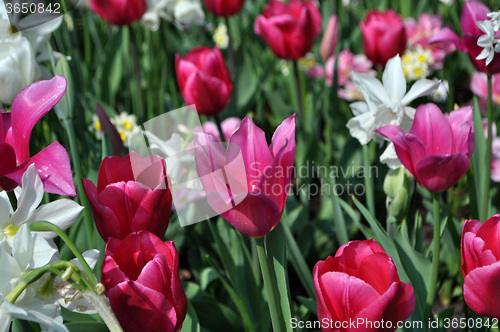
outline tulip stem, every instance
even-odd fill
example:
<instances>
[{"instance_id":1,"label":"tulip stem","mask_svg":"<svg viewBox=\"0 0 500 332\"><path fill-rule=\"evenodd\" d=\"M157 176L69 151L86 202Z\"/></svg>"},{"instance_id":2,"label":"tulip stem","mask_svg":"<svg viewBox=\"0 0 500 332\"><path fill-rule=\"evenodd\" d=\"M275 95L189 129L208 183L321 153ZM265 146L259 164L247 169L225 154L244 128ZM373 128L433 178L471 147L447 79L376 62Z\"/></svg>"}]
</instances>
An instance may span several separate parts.
<instances>
[{"instance_id":1,"label":"tulip stem","mask_svg":"<svg viewBox=\"0 0 500 332\"><path fill-rule=\"evenodd\" d=\"M492 86L492 77L489 73L487 82L488 88L488 93L487 116L488 126L487 131L488 135L486 145L487 148L486 153L486 170L484 191L482 199L482 205L481 212L480 216L481 220L486 220L489 214L489 209L490 199L489 199L491 171L492 157L492 133L493 117Z\"/></svg>"},{"instance_id":2,"label":"tulip stem","mask_svg":"<svg viewBox=\"0 0 500 332\"><path fill-rule=\"evenodd\" d=\"M45 221L37 221L29 225L31 231L51 231L56 233L65 243L78 260L83 267L89 278L94 286L98 283L91 269L76 246L62 229L55 225L49 222Z\"/></svg>"},{"instance_id":3,"label":"tulip stem","mask_svg":"<svg viewBox=\"0 0 500 332\"><path fill-rule=\"evenodd\" d=\"M432 263L431 278L428 296L427 297L427 308L426 310L428 318L432 318L432 306L434 302L435 297L437 280L438 274L439 263L440 241L440 207L439 202L440 198L439 193L433 193L434 207L434 231L433 246L432 253L433 251Z\"/></svg>"},{"instance_id":4,"label":"tulip stem","mask_svg":"<svg viewBox=\"0 0 500 332\"><path fill-rule=\"evenodd\" d=\"M375 218L375 206L374 199L373 184L371 176L371 172L369 172L370 168L370 162L368 146L363 144L362 148L364 168L364 181L366 194L366 198L368 209Z\"/></svg>"},{"instance_id":5,"label":"tulip stem","mask_svg":"<svg viewBox=\"0 0 500 332\"><path fill-rule=\"evenodd\" d=\"M228 38L228 53L229 61L231 72L231 76L233 80L233 85L236 78L236 68L234 52L233 45L233 38L231 30L229 18L225 16L225 22L227 30ZM235 95L237 94L233 94L233 98Z\"/></svg>"},{"instance_id":6,"label":"tulip stem","mask_svg":"<svg viewBox=\"0 0 500 332\"><path fill-rule=\"evenodd\" d=\"M277 288L273 281L271 275L265 247L265 238L263 237L261 238L256 238L255 240L257 247L258 254L261 268L262 278L263 276L264 287L267 297L271 318L273 329L273 331L278 332L284 331L283 324L280 313L277 300L278 296L277 292Z\"/></svg>"},{"instance_id":7,"label":"tulip stem","mask_svg":"<svg viewBox=\"0 0 500 332\"><path fill-rule=\"evenodd\" d=\"M64 125L66 130L70 147L70 151L71 157L73 163L73 167L77 179L76 184L76 188L79 200L81 205L84 206L83 215L85 225L87 233L87 244L89 249L93 247L92 234L93 236L93 219L89 202L83 189L83 186L81 180L83 177L80 158L78 151L78 148L76 140L76 136L72 119L63 119Z\"/></svg>"},{"instance_id":8,"label":"tulip stem","mask_svg":"<svg viewBox=\"0 0 500 332\"><path fill-rule=\"evenodd\" d=\"M298 114L299 118L302 118L304 114L303 107L303 99L301 86L300 79L300 75L299 71L298 62L297 60L292 60L293 64L294 76L296 88L297 100Z\"/></svg>"}]
</instances>

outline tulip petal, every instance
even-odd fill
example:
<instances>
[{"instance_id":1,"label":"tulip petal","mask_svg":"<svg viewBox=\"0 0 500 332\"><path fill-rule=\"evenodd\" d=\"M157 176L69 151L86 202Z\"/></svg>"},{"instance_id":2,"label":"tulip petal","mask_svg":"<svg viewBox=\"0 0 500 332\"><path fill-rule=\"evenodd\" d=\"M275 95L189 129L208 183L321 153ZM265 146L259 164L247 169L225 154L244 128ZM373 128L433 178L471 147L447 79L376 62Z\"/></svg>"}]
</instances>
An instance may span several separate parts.
<instances>
[{"instance_id":1,"label":"tulip petal","mask_svg":"<svg viewBox=\"0 0 500 332\"><path fill-rule=\"evenodd\" d=\"M158 253L153 259L146 263L137 279L137 283L141 284L143 286L151 289L163 294L167 294L170 290L170 280L168 275L172 272L164 269L168 267L167 261L164 256Z\"/></svg>"},{"instance_id":2,"label":"tulip petal","mask_svg":"<svg viewBox=\"0 0 500 332\"><path fill-rule=\"evenodd\" d=\"M17 165L15 152L11 145L10 145L6 143L0 143L0 154L2 161L0 164L0 175L8 174L14 172L17 166Z\"/></svg>"},{"instance_id":3,"label":"tulip petal","mask_svg":"<svg viewBox=\"0 0 500 332\"><path fill-rule=\"evenodd\" d=\"M477 233L477 237L483 240L485 244L484 250L490 250L497 259L495 260L499 260L500 256L500 215L495 215L490 218L478 229Z\"/></svg>"},{"instance_id":4,"label":"tulip petal","mask_svg":"<svg viewBox=\"0 0 500 332\"><path fill-rule=\"evenodd\" d=\"M447 43L451 42L459 51L463 52L467 52L467 48L460 37L447 27L444 27L439 31L435 33L429 38L428 43L431 44L440 44Z\"/></svg>"},{"instance_id":5,"label":"tulip petal","mask_svg":"<svg viewBox=\"0 0 500 332\"><path fill-rule=\"evenodd\" d=\"M184 90L181 91L184 98L187 104L194 104L198 113L204 115L211 116L219 113L228 105L231 96L231 92L228 88L228 85L222 80L216 77L212 77L199 71L196 71L188 77Z\"/></svg>"},{"instance_id":6,"label":"tulip petal","mask_svg":"<svg viewBox=\"0 0 500 332\"><path fill-rule=\"evenodd\" d=\"M242 121L238 130L233 134L229 143L234 144L240 147L244 162L248 186L248 191L253 191L252 187L257 184L267 168L271 166L274 158L267 144L265 132L254 124L252 119L246 116Z\"/></svg>"},{"instance_id":7,"label":"tulip petal","mask_svg":"<svg viewBox=\"0 0 500 332\"><path fill-rule=\"evenodd\" d=\"M130 159L130 155L127 155L123 158L116 156L105 157L102 161L98 173L97 190L99 193L109 184L118 182L123 181L135 181L134 174L132 168Z\"/></svg>"},{"instance_id":8,"label":"tulip petal","mask_svg":"<svg viewBox=\"0 0 500 332\"><path fill-rule=\"evenodd\" d=\"M274 25L271 20L259 15L256 20L254 27L255 33L262 36L262 37L267 43L271 49L279 58L286 59L293 59L293 57L288 50L286 44L286 38L280 28Z\"/></svg>"},{"instance_id":9,"label":"tulip petal","mask_svg":"<svg viewBox=\"0 0 500 332\"><path fill-rule=\"evenodd\" d=\"M452 153L453 146L452 131L449 121L438 107L435 104L429 103L428 104L420 105L417 109L412 127L410 133L418 137L427 148L427 154L448 154Z\"/></svg>"},{"instance_id":10,"label":"tulip petal","mask_svg":"<svg viewBox=\"0 0 500 332\"><path fill-rule=\"evenodd\" d=\"M170 301L162 294L152 289L145 287L137 282L130 281L121 283L108 291L108 296L112 309L121 325L125 327L129 331L174 331L177 324L177 317L175 309Z\"/></svg>"},{"instance_id":11,"label":"tulip petal","mask_svg":"<svg viewBox=\"0 0 500 332\"><path fill-rule=\"evenodd\" d=\"M500 318L500 306L498 306L498 299L500 295L500 261L494 264L474 269L465 277L464 281L463 290L464 298L468 306L476 313L482 316Z\"/></svg>"},{"instance_id":12,"label":"tulip petal","mask_svg":"<svg viewBox=\"0 0 500 332\"><path fill-rule=\"evenodd\" d=\"M460 151L466 154L470 158L474 150L475 144L473 121L472 117L473 113L473 108L470 106L466 106L453 111L449 113L448 120L452 129L453 141L453 147L452 152L456 152Z\"/></svg>"},{"instance_id":13,"label":"tulip petal","mask_svg":"<svg viewBox=\"0 0 500 332\"><path fill-rule=\"evenodd\" d=\"M102 267L102 273L101 280L104 285L106 285L105 292L106 296L108 296L109 291L120 283L125 281L129 281L129 279L121 269L121 268L116 262L113 257L109 255L105 255ZM106 248L109 246L107 244Z\"/></svg>"},{"instance_id":14,"label":"tulip petal","mask_svg":"<svg viewBox=\"0 0 500 332\"><path fill-rule=\"evenodd\" d=\"M11 111L12 133L15 145L13 146L19 163L25 162L29 157L29 143L33 127L41 118L57 104L64 94L66 90L66 80L62 75L58 75L48 81L42 81L36 82L23 89L17 96L13 102Z\"/></svg>"},{"instance_id":15,"label":"tulip petal","mask_svg":"<svg viewBox=\"0 0 500 332\"><path fill-rule=\"evenodd\" d=\"M280 219L282 213L279 209L277 204L270 198L263 194L255 193L248 193L241 203L235 206L234 208L222 213L221 216L227 220L236 230L245 236L259 238L266 235L276 226ZM213 193L208 196L209 204L212 199ZM235 195L235 200L238 200L238 195Z\"/></svg>"},{"instance_id":16,"label":"tulip petal","mask_svg":"<svg viewBox=\"0 0 500 332\"><path fill-rule=\"evenodd\" d=\"M381 295L385 293L391 286L395 282L400 282L396 267L392 261L385 252L379 252L368 256L362 260L359 266L359 270L354 274L350 274L351 276L355 276L371 285ZM372 272L377 270L377 273Z\"/></svg>"},{"instance_id":17,"label":"tulip petal","mask_svg":"<svg viewBox=\"0 0 500 332\"><path fill-rule=\"evenodd\" d=\"M56 141L49 146L45 148L37 154L30 158L26 164L14 172L6 175L9 178L19 183L21 182L22 175L30 164L34 163L40 177L44 186L44 191L47 192L62 195L76 196L76 194L68 155L65 149L60 143Z\"/></svg>"},{"instance_id":18,"label":"tulip petal","mask_svg":"<svg viewBox=\"0 0 500 332\"><path fill-rule=\"evenodd\" d=\"M428 156L420 160L415 166L415 176L418 182L429 191L436 193L446 190L458 182L468 170L470 166L469 158L463 152L459 152L449 155L445 155L441 154Z\"/></svg>"}]
</instances>

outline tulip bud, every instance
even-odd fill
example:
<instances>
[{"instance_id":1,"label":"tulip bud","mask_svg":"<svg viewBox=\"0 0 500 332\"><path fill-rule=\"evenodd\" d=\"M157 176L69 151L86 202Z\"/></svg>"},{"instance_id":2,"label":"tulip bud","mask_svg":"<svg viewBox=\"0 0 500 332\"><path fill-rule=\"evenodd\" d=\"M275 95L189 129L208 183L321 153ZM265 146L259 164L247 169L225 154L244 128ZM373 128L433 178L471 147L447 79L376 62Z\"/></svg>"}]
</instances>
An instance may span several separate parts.
<instances>
[{"instance_id":1,"label":"tulip bud","mask_svg":"<svg viewBox=\"0 0 500 332\"><path fill-rule=\"evenodd\" d=\"M321 41L320 48L320 56L325 60L329 58L334 55L334 53L337 41L338 33L338 21L336 15L332 15L329 20Z\"/></svg>"},{"instance_id":2,"label":"tulip bud","mask_svg":"<svg viewBox=\"0 0 500 332\"><path fill-rule=\"evenodd\" d=\"M383 188L387 196L387 208L389 216L393 218L397 221L403 220L406 216L406 215L414 189L414 180L410 173L405 168L401 167L394 170L390 169L384 181Z\"/></svg>"}]
</instances>

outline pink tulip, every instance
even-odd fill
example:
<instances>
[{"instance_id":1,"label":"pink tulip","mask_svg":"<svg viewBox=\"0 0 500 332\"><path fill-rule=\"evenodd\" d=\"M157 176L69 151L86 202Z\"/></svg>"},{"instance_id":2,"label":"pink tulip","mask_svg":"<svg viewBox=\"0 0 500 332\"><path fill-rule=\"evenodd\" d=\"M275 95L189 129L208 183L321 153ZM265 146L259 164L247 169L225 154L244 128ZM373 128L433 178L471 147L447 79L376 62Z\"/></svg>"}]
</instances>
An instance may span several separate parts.
<instances>
[{"instance_id":1,"label":"pink tulip","mask_svg":"<svg viewBox=\"0 0 500 332\"><path fill-rule=\"evenodd\" d=\"M172 240L164 242L152 233L145 231L132 233L122 240L110 238L106 246L105 257L102 267L102 282L105 287L105 293L116 316L124 331L128 332L147 331L174 332L180 330L187 311L187 301L179 277L179 256Z\"/></svg>"},{"instance_id":2,"label":"pink tulip","mask_svg":"<svg viewBox=\"0 0 500 332\"><path fill-rule=\"evenodd\" d=\"M364 52L368 58L374 63L384 67L387 61L398 54L403 54L406 49L406 45L407 41L405 29L403 22L400 16L390 9L385 12L381 12L377 10L371 10L367 15L364 21L360 23L360 27L363 39Z\"/></svg>"},{"instance_id":3,"label":"pink tulip","mask_svg":"<svg viewBox=\"0 0 500 332\"><path fill-rule=\"evenodd\" d=\"M461 245L461 268L464 279L463 290L464 298L468 306L478 315L499 318L500 320L500 307L498 304L498 297L500 294L500 244L498 236L500 229L500 215L496 214L483 223L477 220L466 220L463 226Z\"/></svg>"},{"instance_id":4,"label":"pink tulip","mask_svg":"<svg viewBox=\"0 0 500 332\"><path fill-rule=\"evenodd\" d=\"M11 190L21 184L23 174L33 162L44 185L44 191L61 195L76 196L68 154L62 145L56 141L30 158L29 148L31 133L36 123L59 102L66 90L66 79L59 75L48 81L42 81L36 82L21 90L14 100L10 113L0 108L0 157L2 161L0 165L0 190Z\"/></svg>"},{"instance_id":5,"label":"pink tulip","mask_svg":"<svg viewBox=\"0 0 500 332\"><path fill-rule=\"evenodd\" d=\"M384 329L361 325L357 326L359 331L396 331L397 322L405 320L413 313L416 301L412 285L400 281L395 264L378 243L373 240L352 241L341 246L334 257L329 257L324 261L320 261L314 266L313 274L316 293L318 318L320 322L328 321L329 327L323 326L323 331L350 331L349 326L341 328L343 322L355 321L386 322L385 327L389 327L389 321L392 327Z\"/></svg>"},{"instance_id":6,"label":"pink tulip","mask_svg":"<svg viewBox=\"0 0 500 332\"><path fill-rule=\"evenodd\" d=\"M471 91L481 99L480 101L486 102L488 97L487 74L478 72L474 72L471 80L470 87ZM492 75L492 97L494 103L500 106L500 73L498 74Z\"/></svg>"},{"instance_id":7,"label":"pink tulip","mask_svg":"<svg viewBox=\"0 0 500 332\"><path fill-rule=\"evenodd\" d=\"M334 55L336 45L338 36L338 21L336 15L332 15L329 20L326 28L323 35L320 46L320 55L323 59L327 59Z\"/></svg>"},{"instance_id":8,"label":"pink tulip","mask_svg":"<svg viewBox=\"0 0 500 332\"><path fill-rule=\"evenodd\" d=\"M166 186L167 177L163 159L155 155L143 158L133 151L123 158L115 156L107 157L103 160L99 169L97 188L89 179L82 179L83 187L91 205L96 228L105 242L110 238L123 239L132 232L147 230L160 237L164 236L169 222L172 204L172 197L170 191Z\"/></svg>"},{"instance_id":9,"label":"pink tulip","mask_svg":"<svg viewBox=\"0 0 500 332\"><path fill-rule=\"evenodd\" d=\"M141 19L147 9L147 5L146 0L89 0L90 9L97 14L103 19L108 22L120 26L129 25Z\"/></svg>"},{"instance_id":10,"label":"pink tulip","mask_svg":"<svg viewBox=\"0 0 500 332\"><path fill-rule=\"evenodd\" d=\"M218 16L224 17L228 17L236 14L240 12L246 0L202 0L209 11Z\"/></svg>"},{"instance_id":11,"label":"pink tulip","mask_svg":"<svg viewBox=\"0 0 500 332\"><path fill-rule=\"evenodd\" d=\"M234 117L230 117L232 118L228 118L221 122L221 127L225 141L228 141L232 134L240 127L241 119ZM219 140L221 140L220 134L218 129L215 123L208 121L202 124L202 131L207 134L211 135L215 137Z\"/></svg>"},{"instance_id":12,"label":"pink tulip","mask_svg":"<svg viewBox=\"0 0 500 332\"><path fill-rule=\"evenodd\" d=\"M394 143L397 155L402 164L409 170L421 186L434 193L446 190L458 182L471 166L469 161L474 149L474 132L472 118L472 107L463 107L452 112L448 115L444 115L436 105L429 103L418 107L416 111L414 121L409 133L405 133L398 125L388 125L375 131L390 139Z\"/></svg>"},{"instance_id":13,"label":"pink tulip","mask_svg":"<svg viewBox=\"0 0 500 332\"><path fill-rule=\"evenodd\" d=\"M363 54L357 55L352 54L348 49L345 49L340 52L338 56L338 60L337 69L338 76L337 77L339 86L343 86L349 82L350 82L350 76L351 72L355 72L369 75L375 77L376 75L376 71L372 69L373 63L369 60ZM335 57L332 57L327 60L325 67L326 67L327 83L329 85L333 84L334 70Z\"/></svg>"},{"instance_id":14,"label":"pink tulip","mask_svg":"<svg viewBox=\"0 0 500 332\"><path fill-rule=\"evenodd\" d=\"M419 45L425 50L429 49L431 51L434 61L432 65L432 69L441 69L443 65L446 55L456 50L455 44L450 41L446 42L430 44L428 39L439 33L443 30L442 25L441 17L437 15L434 16L424 13L419 16L418 21L412 18L406 19L404 23L406 30L408 42L414 48Z\"/></svg>"},{"instance_id":15,"label":"pink tulip","mask_svg":"<svg viewBox=\"0 0 500 332\"><path fill-rule=\"evenodd\" d=\"M295 155L295 115L285 119L275 132L269 147L264 132L254 124L251 118L247 117L243 119L238 130L229 139L227 152L222 148L215 137L206 134L197 137L196 160L196 167L211 207L229 222L241 233L246 236L258 238L266 235L275 228L281 218L290 187L291 178ZM241 154L242 164L232 163ZM223 168L227 172L220 172Z\"/></svg>"},{"instance_id":16,"label":"pink tulip","mask_svg":"<svg viewBox=\"0 0 500 332\"><path fill-rule=\"evenodd\" d=\"M198 113L204 115L211 116L219 114L230 102L232 90L232 85L229 73L221 53L217 46L212 49L204 47L199 47L192 50L183 58L177 53L175 65L179 88L184 99L188 105L194 104Z\"/></svg>"},{"instance_id":17,"label":"pink tulip","mask_svg":"<svg viewBox=\"0 0 500 332\"><path fill-rule=\"evenodd\" d=\"M299 0L292 0L286 3L276 0L271 0L264 9L262 14L257 17L254 27L255 33L263 38L277 57L288 60L297 60L305 56L312 48L314 40L321 30L321 15L313 1L309 0L303 2Z\"/></svg>"},{"instance_id":18,"label":"pink tulip","mask_svg":"<svg viewBox=\"0 0 500 332\"><path fill-rule=\"evenodd\" d=\"M500 57L495 56L490 64L487 67L485 59L479 60L475 59L481 52L483 48L477 45L478 38L485 34L476 25L476 21L483 21L489 19L487 14L491 12L487 6L480 2L476 1L466 1L464 4L461 20L461 25L463 40L462 40L453 32L448 28L443 29L428 40L432 43L453 42L461 52L468 52L471 61L478 71L484 72L489 74L500 73Z\"/></svg>"}]
</instances>

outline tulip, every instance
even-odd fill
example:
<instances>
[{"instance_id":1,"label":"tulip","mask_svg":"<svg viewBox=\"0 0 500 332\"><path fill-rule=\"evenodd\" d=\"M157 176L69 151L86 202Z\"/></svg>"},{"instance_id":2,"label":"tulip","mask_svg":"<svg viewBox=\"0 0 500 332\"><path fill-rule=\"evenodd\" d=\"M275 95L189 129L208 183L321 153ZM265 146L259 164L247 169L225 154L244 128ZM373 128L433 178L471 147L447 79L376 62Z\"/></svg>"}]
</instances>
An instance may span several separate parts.
<instances>
[{"instance_id":1,"label":"tulip","mask_svg":"<svg viewBox=\"0 0 500 332\"><path fill-rule=\"evenodd\" d=\"M305 56L312 48L314 40L321 30L321 15L312 0L302 2L298 0L292 0L286 3L275 0L271 0L264 9L262 14L257 17L254 27L255 33L262 36L277 57L288 60L297 60Z\"/></svg>"},{"instance_id":2,"label":"tulip","mask_svg":"<svg viewBox=\"0 0 500 332\"><path fill-rule=\"evenodd\" d=\"M263 237L276 227L282 215L290 186L292 172L295 156L295 115L284 120L274 133L270 147L268 147L264 131L255 126L251 118L247 117L243 119L238 129L229 139L227 152L221 150L217 138L207 134L197 134L197 146L195 154L197 171L208 198L208 202L213 209L230 223L243 235L256 238ZM243 165L236 164L234 168L228 169L236 154L242 155ZM226 176L235 181L227 184ZM202 138L206 141L205 145L201 144ZM224 167L228 172L220 172Z\"/></svg>"},{"instance_id":3,"label":"tulip","mask_svg":"<svg viewBox=\"0 0 500 332\"><path fill-rule=\"evenodd\" d=\"M320 48L320 56L325 60L329 58L334 55L336 45L338 36L338 20L336 15L332 15L329 20L321 41Z\"/></svg>"},{"instance_id":4,"label":"tulip","mask_svg":"<svg viewBox=\"0 0 500 332\"><path fill-rule=\"evenodd\" d=\"M500 72L500 57L495 56L490 64L487 67L485 59L477 60L476 58L481 52L483 48L477 45L478 39L481 36L485 33L479 29L476 23L478 21L483 21L489 19L487 15L490 11L488 7L482 3L477 1L465 1L461 18L461 25L463 40L462 40L453 32L448 28L444 28L429 39L429 43L435 43L452 42L461 52L467 52L471 61L477 70L485 73L492 74Z\"/></svg>"},{"instance_id":5,"label":"tulip","mask_svg":"<svg viewBox=\"0 0 500 332\"><path fill-rule=\"evenodd\" d=\"M119 26L129 25L141 19L147 9L147 5L146 0L89 0L90 9L106 21Z\"/></svg>"},{"instance_id":6,"label":"tulip","mask_svg":"<svg viewBox=\"0 0 500 332\"><path fill-rule=\"evenodd\" d=\"M500 230L500 215L496 214L483 223L477 220L466 220L463 226L461 245L461 269L464 280L463 290L464 298L468 306L478 315L492 317L500 319L500 307L498 304L498 295L500 295L500 243L498 240L498 234Z\"/></svg>"},{"instance_id":7,"label":"tulip","mask_svg":"<svg viewBox=\"0 0 500 332\"><path fill-rule=\"evenodd\" d=\"M232 118L228 118L221 122L221 128L223 132L223 137L225 141L229 141L232 134L240 127L241 119L234 117L230 117ZM202 124L202 131L207 134L209 134L215 137L219 140L221 140L220 134L216 124L212 122L208 121Z\"/></svg>"},{"instance_id":8,"label":"tulip","mask_svg":"<svg viewBox=\"0 0 500 332\"><path fill-rule=\"evenodd\" d=\"M66 90L66 79L59 75L48 81L35 82L22 90L13 101L11 112L7 112L0 108L0 160L0 190L11 190L21 184L23 175L29 165L34 163L40 177L44 185L44 191L61 195L76 196L68 154L62 145L57 141L30 158L29 148L31 133L36 123L59 102Z\"/></svg>"},{"instance_id":9,"label":"tulip","mask_svg":"<svg viewBox=\"0 0 500 332\"><path fill-rule=\"evenodd\" d=\"M105 293L116 316L124 331L151 331L172 332L180 330L187 311L187 301L179 277L179 257L173 241L162 242L160 238L147 231L141 231L132 233L122 240L110 238L106 246L105 256L102 268L102 282L105 287Z\"/></svg>"},{"instance_id":10,"label":"tulip","mask_svg":"<svg viewBox=\"0 0 500 332\"><path fill-rule=\"evenodd\" d=\"M479 105L482 109L486 109L488 94L487 76L485 73L475 72L472 75L470 86L470 90L479 97ZM492 75L492 100L496 105L500 105L500 73Z\"/></svg>"},{"instance_id":11,"label":"tulip","mask_svg":"<svg viewBox=\"0 0 500 332\"><path fill-rule=\"evenodd\" d=\"M364 52L369 59L374 63L381 66L385 66L386 62L391 58L398 54L403 54L406 48L407 38L404 24L400 16L390 9L385 12L381 12L377 10L371 10L368 14L364 21L360 23L360 27L363 39Z\"/></svg>"},{"instance_id":12,"label":"tulip","mask_svg":"<svg viewBox=\"0 0 500 332\"><path fill-rule=\"evenodd\" d=\"M416 111L414 121L409 133L405 133L399 126L389 125L375 131L392 140L394 144L398 158L422 186L434 193L441 192L448 189L459 181L471 166L469 161L474 149L474 131L472 119L472 107L462 107L445 116L436 105L429 103L418 107Z\"/></svg>"},{"instance_id":13,"label":"tulip","mask_svg":"<svg viewBox=\"0 0 500 332\"><path fill-rule=\"evenodd\" d=\"M117 156L107 157L103 160L99 169L97 187L89 179L82 179L83 187L91 205L96 227L103 240L107 242L109 238L123 239L132 232L147 230L160 237L165 234L170 218L172 202L172 197L170 191L166 186L166 171L163 160L159 156L153 155L143 158L133 151L123 158Z\"/></svg>"},{"instance_id":14,"label":"tulip","mask_svg":"<svg viewBox=\"0 0 500 332\"><path fill-rule=\"evenodd\" d=\"M391 329L378 329L368 326L358 326L360 331L396 331L397 322L406 320L413 312L415 305L415 298L412 285L400 281L395 264L378 243L373 240L352 241L341 246L334 257L329 257L324 261L320 261L314 266L313 275L316 292L318 317L321 322L328 321L331 328L323 327L323 331L340 331L336 326L335 322L363 321L377 322L386 321L385 326L389 326L389 322L393 323Z\"/></svg>"},{"instance_id":15,"label":"tulip","mask_svg":"<svg viewBox=\"0 0 500 332\"><path fill-rule=\"evenodd\" d=\"M202 0L209 11L218 16L224 17L228 17L236 14L240 12L246 0Z\"/></svg>"},{"instance_id":16,"label":"tulip","mask_svg":"<svg viewBox=\"0 0 500 332\"><path fill-rule=\"evenodd\" d=\"M199 47L192 50L183 58L178 54L176 56L176 61L175 65L176 69L178 85L186 103L190 105L194 104L198 113L203 115L210 116L216 115L222 111L229 103L232 91L232 85L228 71L220 50L216 47L212 50L205 47Z\"/></svg>"}]
</instances>

